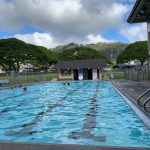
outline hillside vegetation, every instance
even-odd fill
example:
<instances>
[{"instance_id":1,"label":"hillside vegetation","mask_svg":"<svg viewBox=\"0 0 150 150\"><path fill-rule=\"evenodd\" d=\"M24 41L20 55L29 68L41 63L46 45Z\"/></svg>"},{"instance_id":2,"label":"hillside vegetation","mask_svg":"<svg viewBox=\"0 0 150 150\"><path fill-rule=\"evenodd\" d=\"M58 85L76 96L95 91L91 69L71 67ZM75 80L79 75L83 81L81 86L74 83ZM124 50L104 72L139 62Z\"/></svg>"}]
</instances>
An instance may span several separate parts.
<instances>
[{"instance_id":1,"label":"hillside vegetation","mask_svg":"<svg viewBox=\"0 0 150 150\"><path fill-rule=\"evenodd\" d=\"M80 45L73 43L69 43L71 44L58 46L55 48L49 50L51 50L56 52L59 53L64 52L62 51L78 47L88 47L93 49L99 52L107 58L107 60L113 61L115 63L118 56L121 52L123 52L128 45L129 44L120 43L122 42L108 43L103 43L99 42L101 43L91 44L84 45Z\"/></svg>"},{"instance_id":2,"label":"hillside vegetation","mask_svg":"<svg viewBox=\"0 0 150 150\"><path fill-rule=\"evenodd\" d=\"M68 49L63 50L62 52L58 53L57 59L60 60L78 60L93 59L106 59L106 57L99 52L94 49L88 47L84 47L80 46L82 47L76 47Z\"/></svg>"}]
</instances>

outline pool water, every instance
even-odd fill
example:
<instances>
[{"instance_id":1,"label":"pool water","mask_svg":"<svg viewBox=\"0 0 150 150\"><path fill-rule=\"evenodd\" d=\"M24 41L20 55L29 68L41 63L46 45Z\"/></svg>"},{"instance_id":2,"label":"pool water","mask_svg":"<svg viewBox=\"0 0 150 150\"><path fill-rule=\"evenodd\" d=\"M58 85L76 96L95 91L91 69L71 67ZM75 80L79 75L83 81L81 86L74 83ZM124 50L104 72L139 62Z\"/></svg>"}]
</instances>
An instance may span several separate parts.
<instances>
[{"instance_id":1,"label":"pool water","mask_svg":"<svg viewBox=\"0 0 150 150\"><path fill-rule=\"evenodd\" d=\"M80 144L87 145L110 146L118 146L141 147L150 147L150 129L147 128L138 117L125 102L123 99L109 82L103 81L99 82L70 82L70 85L65 85L61 82L37 84L28 86L27 92L23 92L22 88L3 90L0 91L0 141L31 142L51 143L58 144Z\"/></svg>"}]
</instances>

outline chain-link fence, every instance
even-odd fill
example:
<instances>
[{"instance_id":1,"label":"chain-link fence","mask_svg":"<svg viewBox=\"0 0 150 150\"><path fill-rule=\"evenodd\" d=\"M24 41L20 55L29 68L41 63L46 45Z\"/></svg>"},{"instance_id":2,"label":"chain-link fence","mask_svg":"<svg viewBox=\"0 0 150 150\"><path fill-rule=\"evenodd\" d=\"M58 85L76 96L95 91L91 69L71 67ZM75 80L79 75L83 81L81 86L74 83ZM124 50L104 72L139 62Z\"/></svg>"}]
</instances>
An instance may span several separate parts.
<instances>
[{"instance_id":1,"label":"chain-link fence","mask_svg":"<svg viewBox=\"0 0 150 150\"><path fill-rule=\"evenodd\" d=\"M105 75L111 78L112 76L115 79L126 79L128 80L137 81L150 80L150 66L148 65L140 66L142 65L117 65L113 66L113 69L108 71L104 71L104 75Z\"/></svg>"},{"instance_id":2,"label":"chain-link fence","mask_svg":"<svg viewBox=\"0 0 150 150\"><path fill-rule=\"evenodd\" d=\"M10 71L11 72L1 73L0 76L0 86L13 85L25 84L26 83L39 82L48 81L57 80L58 74L57 72L25 72L27 71L22 72Z\"/></svg>"}]
</instances>

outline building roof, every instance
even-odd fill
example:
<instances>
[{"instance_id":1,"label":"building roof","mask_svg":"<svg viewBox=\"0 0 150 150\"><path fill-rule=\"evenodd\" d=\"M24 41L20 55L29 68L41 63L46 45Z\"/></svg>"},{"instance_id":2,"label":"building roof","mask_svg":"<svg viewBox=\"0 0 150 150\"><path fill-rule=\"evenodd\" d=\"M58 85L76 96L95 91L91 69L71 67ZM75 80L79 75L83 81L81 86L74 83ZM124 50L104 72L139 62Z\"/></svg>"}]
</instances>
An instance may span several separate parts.
<instances>
[{"instance_id":1,"label":"building roof","mask_svg":"<svg viewBox=\"0 0 150 150\"><path fill-rule=\"evenodd\" d=\"M60 61L53 67L56 69L71 69L86 68L90 68L88 69L92 68L94 69L99 68L101 69L106 66L106 60L102 59L93 59L91 60L82 60L66 61Z\"/></svg>"},{"instance_id":2,"label":"building roof","mask_svg":"<svg viewBox=\"0 0 150 150\"><path fill-rule=\"evenodd\" d=\"M150 20L150 0L137 0L133 8L129 17L127 21L130 23L136 23L145 22L149 22Z\"/></svg>"}]
</instances>

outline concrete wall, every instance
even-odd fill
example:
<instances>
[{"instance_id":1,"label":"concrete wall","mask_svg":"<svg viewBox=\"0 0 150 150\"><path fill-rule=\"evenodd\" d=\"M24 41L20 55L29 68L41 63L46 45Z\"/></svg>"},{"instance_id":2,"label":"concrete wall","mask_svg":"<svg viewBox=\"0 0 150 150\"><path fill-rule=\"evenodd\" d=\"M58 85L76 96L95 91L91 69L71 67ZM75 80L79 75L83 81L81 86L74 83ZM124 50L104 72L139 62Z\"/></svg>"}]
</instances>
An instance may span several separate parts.
<instances>
[{"instance_id":1,"label":"concrete wall","mask_svg":"<svg viewBox=\"0 0 150 150\"><path fill-rule=\"evenodd\" d=\"M94 80L98 79L97 74L97 69L92 69L92 73L93 79Z\"/></svg>"},{"instance_id":2,"label":"concrete wall","mask_svg":"<svg viewBox=\"0 0 150 150\"><path fill-rule=\"evenodd\" d=\"M93 77L93 80L97 80L96 79L102 80L102 70L99 70L99 76L98 78L97 69L92 69L93 75L92 73Z\"/></svg>"},{"instance_id":3,"label":"concrete wall","mask_svg":"<svg viewBox=\"0 0 150 150\"><path fill-rule=\"evenodd\" d=\"M61 80L74 80L74 75L73 70L71 70L71 74L69 75L63 75L61 74L61 70L57 71L59 72L58 79Z\"/></svg>"},{"instance_id":4,"label":"concrete wall","mask_svg":"<svg viewBox=\"0 0 150 150\"><path fill-rule=\"evenodd\" d=\"M102 80L102 74L103 74L102 70L99 70L99 80Z\"/></svg>"}]
</instances>

